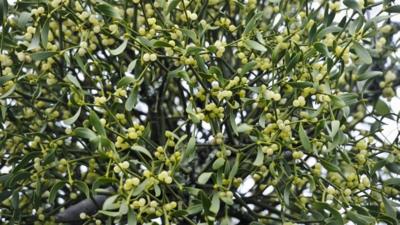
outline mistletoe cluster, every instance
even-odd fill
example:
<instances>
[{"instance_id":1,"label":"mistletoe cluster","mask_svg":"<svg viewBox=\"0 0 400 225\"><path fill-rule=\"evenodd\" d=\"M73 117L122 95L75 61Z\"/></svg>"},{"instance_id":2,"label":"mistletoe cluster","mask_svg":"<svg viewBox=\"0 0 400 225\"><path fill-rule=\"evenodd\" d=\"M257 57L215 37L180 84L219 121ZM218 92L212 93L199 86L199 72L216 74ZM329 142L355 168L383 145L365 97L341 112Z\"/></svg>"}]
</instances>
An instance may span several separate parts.
<instances>
[{"instance_id":1,"label":"mistletoe cluster","mask_svg":"<svg viewBox=\"0 0 400 225\"><path fill-rule=\"evenodd\" d=\"M393 141L380 134L385 123L398 123L400 117L386 103L396 96L395 90L399 85L398 25L391 20L400 10L393 0L352 0L334 1L282 0L128 0L122 1L104 0L18 0L14 2L0 0L1 37L0 44L0 223L7 224L135 224L253 224L319 224L342 225L350 221L360 225L374 224L378 222L395 225L399 220L400 154L398 129ZM81 201L93 201L90 209L73 206Z\"/></svg>"}]
</instances>

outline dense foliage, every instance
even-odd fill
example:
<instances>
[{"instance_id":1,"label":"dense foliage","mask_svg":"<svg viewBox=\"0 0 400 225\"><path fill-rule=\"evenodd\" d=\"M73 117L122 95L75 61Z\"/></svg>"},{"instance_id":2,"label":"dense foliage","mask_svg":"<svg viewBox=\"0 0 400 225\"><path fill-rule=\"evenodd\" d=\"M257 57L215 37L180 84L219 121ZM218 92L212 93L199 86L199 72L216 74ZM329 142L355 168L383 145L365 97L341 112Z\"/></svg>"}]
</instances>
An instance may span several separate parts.
<instances>
[{"instance_id":1,"label":"dense foliage","mask_svg":"<svg viewBox=\"0 0 400 225\"><path fill-rule=\"evenodd\" d=\"M391 20L400 10L394 1L352 0L337 1L277 0L153 0L114 1L42 0L0 1L1 38L0 43L0 112L0 224L53 224L75 220L88 224L253 224L319 224L342 225L349 221L361 225L383 222L395 225L400 217L399 210L400 164L399 131L390 140L380 133L385 123L398 124L400 115L393 112L387 103L396 95L395 91L399 84L398 24ZM108 199L90 214L82 208L78 218L64 218L56 222L56 215L87 198L93 198L101 194Z\"/></svg>"}]
</instances>

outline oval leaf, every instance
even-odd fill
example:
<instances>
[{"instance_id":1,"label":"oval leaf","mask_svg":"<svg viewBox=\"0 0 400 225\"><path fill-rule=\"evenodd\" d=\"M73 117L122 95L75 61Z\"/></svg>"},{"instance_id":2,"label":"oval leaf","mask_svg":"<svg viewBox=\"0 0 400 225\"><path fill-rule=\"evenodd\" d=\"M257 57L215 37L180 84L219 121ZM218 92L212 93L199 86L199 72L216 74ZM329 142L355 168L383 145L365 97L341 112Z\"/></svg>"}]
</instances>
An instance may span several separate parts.
<instances>
[{"instance_id":1,"label":"oval leaf","mask_svg":"<svg viewBox=\"0 0 400 225\"><path fill-rule=\"evenodd\" d=\"M371 64L372 63L372 59L367 49L366 49L358 43L356 42L354 42L352 47L353 47L357 55L363 63L367 64Z\"/></svg>"},{"instance_id":2,"label":"oval leaf","mask_svg":"<svg viewBox=\"0 0 400 225\"><path fill-rule=\"evenodd\" d=\"M124 39L124 40L119 47L115 48L117 49L110 50L110 53L113 55L118 55L122 53L126 48L128 43L128 39Z\"/></svg>"},{"instance_id":3,"label":"oval leaf","mask_svg":"<svg viewBox=\"0 0 400 225\"><path fill-rule=\"evenodd\" d=\"M46 52L40 52L34 53L31 55L32 59L36 61L40 61L48 58L53 56L57 54L56 52L44 51Z\"/></svg>"},{"instance_id":4,"label":"oval leaf","mask_svg":"<svg viewBox=\"0 0 400 225\"><path fill-rule=\"evenodd\" d=\"M63 123L67 125L70 125L74 123L79 117L81 112L81 108L79 108L77 112L71 117L67 119L63 120Z\"/></svg>"},{"instance_id":5,"label":"oval leaf","mask_svg":"<svg viewBox=\"0 0 400 225\"><path fill-rule=\"evenodd\" d=\"M49 197L49 203L52 204L53 204L56 198L57 194L57 192L68 182L64 181L57 181L59 182L55 183L50 192Z\"/></svg>"},{"instance_id":6,"label":"oval leaf","mask_svg":"<svg viewBox=\"0 0 400 225\"><path fill-rule=\"evenodd\" d=\"M302 145L305 150L309 152L313 151L312 150L312 147L309 139L301 123L300 122L298 133L299 133L299 137Z\"/></svg>"}]
</instances>

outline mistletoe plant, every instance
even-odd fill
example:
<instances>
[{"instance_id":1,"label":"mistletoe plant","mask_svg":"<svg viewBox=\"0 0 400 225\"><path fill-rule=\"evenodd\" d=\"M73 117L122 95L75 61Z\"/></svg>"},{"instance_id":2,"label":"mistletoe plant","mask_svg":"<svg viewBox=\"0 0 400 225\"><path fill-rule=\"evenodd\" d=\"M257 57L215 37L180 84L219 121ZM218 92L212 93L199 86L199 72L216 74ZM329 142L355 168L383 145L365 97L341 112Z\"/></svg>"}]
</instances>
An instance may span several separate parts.
<instances>
[{"instance_id":1,"label":"mistletoe plant","mask_svg":"<svg viewBox=\"0 0 400 225\"><path fill-rule=\"evenodd\" d=\"M252 224L318 224L341 225L349 223L364 225L379 223L395 225L399 222L400 155L398 126L400 115L389 104L399 86L399 25L393 20L400 12L400 6L391 0L345 0L341 1L275 0L88 0L20 0L12 1L0 0L0 156L0 224L129 224L192 224ZM395 127L389 137L381 133L388 123Z\"/></svg>"}]
</instances>

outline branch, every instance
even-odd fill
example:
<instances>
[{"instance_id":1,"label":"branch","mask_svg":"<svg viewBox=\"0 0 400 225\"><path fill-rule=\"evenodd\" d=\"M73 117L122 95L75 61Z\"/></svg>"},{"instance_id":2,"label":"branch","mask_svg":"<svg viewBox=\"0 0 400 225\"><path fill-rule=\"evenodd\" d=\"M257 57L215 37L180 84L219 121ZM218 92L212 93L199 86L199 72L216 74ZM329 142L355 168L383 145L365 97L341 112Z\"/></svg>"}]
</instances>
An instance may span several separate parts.
<instances>
[{"instance_id":1,"label":"branch","mask_svg":"<svg viewBox=\"0 0 400 225\"><path fill-rule=\"evenodd\" d=\"M82 223L82 220L80 218L80 213L84 213L88 215L92 215L96 213L101 206L102 206L104 202L108 197L107 195L96 195L91 199L86 199L81 201L74 205L70 206L63 211L57 214L56 217L56 222L59 223L66 223L77 224L77 225ZM113 188L108 188L109 191L113 190Z\"/></svg>"}]
</instances>

